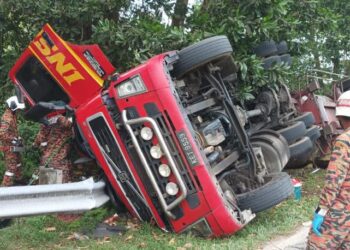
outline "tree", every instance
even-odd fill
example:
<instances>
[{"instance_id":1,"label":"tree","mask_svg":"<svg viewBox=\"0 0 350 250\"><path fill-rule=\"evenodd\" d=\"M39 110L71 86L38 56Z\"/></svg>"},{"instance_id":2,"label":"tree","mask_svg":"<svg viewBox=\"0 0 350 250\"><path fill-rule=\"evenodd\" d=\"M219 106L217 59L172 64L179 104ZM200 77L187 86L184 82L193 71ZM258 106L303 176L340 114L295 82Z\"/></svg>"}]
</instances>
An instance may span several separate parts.
<instances>
[{"instance_id":1,"label":"tree","mask_svg":"<svg viewBox=\"0 0 350 250\"><path fill-rule=\"evenodd\" d=\"M179 27L184 25L184 22L186 17L188 6L188 0L176 0L176 2L173 16L172 21L172 25L176 27Z\"/></svg>"}]
</instances>

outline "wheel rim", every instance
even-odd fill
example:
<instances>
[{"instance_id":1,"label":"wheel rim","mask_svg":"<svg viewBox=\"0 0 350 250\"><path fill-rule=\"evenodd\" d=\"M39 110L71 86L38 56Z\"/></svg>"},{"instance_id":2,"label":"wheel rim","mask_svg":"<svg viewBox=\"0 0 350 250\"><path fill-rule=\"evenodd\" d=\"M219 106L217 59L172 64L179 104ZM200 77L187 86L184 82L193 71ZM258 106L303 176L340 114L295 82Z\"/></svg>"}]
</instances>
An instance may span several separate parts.
<instances>
[{"instance_id":1,"label":"wheel rim","mask_svg":"<svg viewBox=\"0 0 350 250\"><path fill-rule=\"evenodd\" d=\"M284 137L273 131L268 130L264 130L254 134L251 138L252 142L256 142L260 143L261 142L265 145L267 144L268 146L273 148L273 149L277 154L279 158L282 167L281 170L286 165L289 160L290 156L288 145ZM272 151L269 149L265 149L270 151Z\"/></svg>"},{"instance_id":2,"label":"wheel rim","mask_svg":"<svg viewBox=\"0 0 350 250\"><path fill-rule=\"evenodd\" d=\"M273 173L280 172L283 168L282 162L280 161L278 151L268 144L262 141L256 141L252 142L252 145L256 147L260 147L262 151L267 169L269 173Z\"/></svg>"}]
</instances>

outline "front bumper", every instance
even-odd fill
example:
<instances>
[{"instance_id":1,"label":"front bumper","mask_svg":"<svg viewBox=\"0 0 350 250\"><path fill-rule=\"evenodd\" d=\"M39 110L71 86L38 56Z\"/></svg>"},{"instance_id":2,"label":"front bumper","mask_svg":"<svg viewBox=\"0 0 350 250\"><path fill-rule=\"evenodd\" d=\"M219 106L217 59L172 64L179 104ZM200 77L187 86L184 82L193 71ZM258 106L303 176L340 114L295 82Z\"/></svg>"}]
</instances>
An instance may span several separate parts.
<instances>
[{"instance_id":1,"label":"front bumper","mask_svg":"<svg viewBox=\"0 0 350 250\"><path fill-rule=\"evenodd\" d=\"M170 218L174 219L177 217L170 211L184 200L185 200L187 196L187 189L179 171L167 145L160 129L157 123L153 118L149 117L143 117L132 119L127 119L127 112L125 109L122 113L122 118L125 125L135 147L138 155L146 171L147 175L150 180L160 202L161 206L163 210ZM168 204L164 197L166 196L159 186L157 179L154 175L153 171L149 165L145 156L131 126L135 124L142 124L144 123L147 122L155 132L158 141L161 148L164 153L168 163L175 177L177 183L180 188L180 195L173 201Z\"/></svg>"}]
</instances>

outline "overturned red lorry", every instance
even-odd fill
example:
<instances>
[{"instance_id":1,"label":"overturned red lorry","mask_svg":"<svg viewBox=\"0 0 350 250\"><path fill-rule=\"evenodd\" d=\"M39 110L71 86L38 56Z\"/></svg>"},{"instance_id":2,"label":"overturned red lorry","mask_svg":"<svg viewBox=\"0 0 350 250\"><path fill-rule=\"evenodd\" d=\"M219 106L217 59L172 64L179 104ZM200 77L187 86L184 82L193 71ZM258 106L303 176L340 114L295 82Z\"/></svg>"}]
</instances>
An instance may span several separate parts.
<instances>
[{"instance_id":1,"label":"overturned red lorry","mask_svg":"<svg viewBox=\"0 0 350 250\"><path fill-rule=\"evenodd\" d=\"M105 173L110 197L118 209L126 208L131 214L143 221L153 221L163 230L177 232L193 231L206 236L222 236L234 233L254 218L254 214L267 209L281 202L291 194L293 187L289 176L273 165L285 166L289 159L288 145L282 136L270 130L259 131L252 144L238 117L236 108L226 86L232 64L232 48L226 36L212 37L179 51L174 51L155 56L143 64L123 74L115 74L115 69L97 45L75 45L62 40L49 25L45 25L18 60L10 72L10 78L21 90L30 106L24 115L28 119L37 121L58 111L73 117L76 142L85 154L96 161ZM258 140L268 141L276 150L276 157L265 157L259 145Z\"/></svg>"}]
</instances>

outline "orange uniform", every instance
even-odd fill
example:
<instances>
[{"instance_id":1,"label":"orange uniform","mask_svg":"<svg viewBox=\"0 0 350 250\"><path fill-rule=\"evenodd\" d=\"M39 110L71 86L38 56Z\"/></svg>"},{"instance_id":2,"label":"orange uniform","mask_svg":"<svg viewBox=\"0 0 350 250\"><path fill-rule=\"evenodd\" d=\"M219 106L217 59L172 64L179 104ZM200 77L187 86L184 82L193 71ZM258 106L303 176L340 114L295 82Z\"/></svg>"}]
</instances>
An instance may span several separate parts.
<instances>
[{"instance_id":1,"label":"orange uniform","mask_svg":"<svg viewBox=\"0 0 350 250\"><path fill-rule=\"evenodd\" d=\"M1 148L4 154L4 159L6 170L5 174L2 181L2 186L9 186L13 185L15 181L21 180L22 174L21 156L19 152L14 152L14 143L17 138L18 140L17 120L15 112L8 108L7 108L1 118L0 123L0 134Z\"/></svg>"},{"instance_id":2,"label":"orange uniform","mask_svg":"<svg viewBox=\"0 0 350 250\"><path fill-rule=\"evenodd\" d=\"M321 236L317 236L312 230L310 232L308 246L309 249L350 249L350 128L349 128L336 139L330 162L329 163L325 180L325 185L321 194L319 207L324 210L328 211L324 217L324 221L321 227Z\"/></svg>"}]
</instances>

